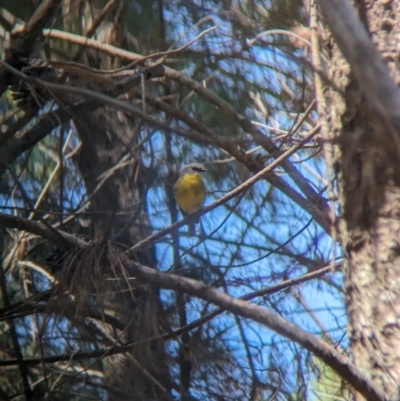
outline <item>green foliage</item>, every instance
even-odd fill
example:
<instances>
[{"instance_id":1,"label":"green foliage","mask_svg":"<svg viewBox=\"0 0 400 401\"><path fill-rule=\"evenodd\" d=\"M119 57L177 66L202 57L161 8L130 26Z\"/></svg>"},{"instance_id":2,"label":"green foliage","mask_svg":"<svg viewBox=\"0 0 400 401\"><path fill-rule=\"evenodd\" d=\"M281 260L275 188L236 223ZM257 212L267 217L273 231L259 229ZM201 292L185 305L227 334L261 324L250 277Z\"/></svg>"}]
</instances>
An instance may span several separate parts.
<instances>
[{"instance_id":1,"label":"green foliage","mask_svg":"<svg viewBox=\"0 0 400 401\"><path fill-rule=\"evenodd\" d=\"M329 367L316 358L313 358L317 377L311 381L310 388L311 393L314 394L314 399L319 401L346 400L352 399L352 395L343 379Z\"/></svg>"}]
</instances>

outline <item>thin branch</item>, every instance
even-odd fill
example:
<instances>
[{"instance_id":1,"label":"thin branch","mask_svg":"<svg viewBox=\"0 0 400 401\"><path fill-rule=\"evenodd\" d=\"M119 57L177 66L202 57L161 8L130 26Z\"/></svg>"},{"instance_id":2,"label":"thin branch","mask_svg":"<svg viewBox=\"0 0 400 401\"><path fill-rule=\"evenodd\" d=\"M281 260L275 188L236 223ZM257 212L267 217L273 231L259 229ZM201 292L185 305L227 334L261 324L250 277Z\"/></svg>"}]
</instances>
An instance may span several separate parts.
<instances>
[{"instance_id":1,"label":"thin branch","mask_svg":"<svg viewBox=\"0 0 400 401\"><path fill-rule=\"evenodd\" d=\"M85 31L85 36L90 37L94 34L96 30L100 25L107 15L109 13L119 0L109 0L107 4L104 7L97 15L95 19L89 28ZM76 60L80 57L76 56L75 58Z\"/></svg>"},{"instance_id":2,"label":"thin branch","mask_svg":"<svg viewBox=\"0 0 400 401\"><path fill-rule=\"evenodd\" d=\"M105 44L93 39L89 39L85 37L67 32L54 29L44 29L42 34L46 37L49 37L53 39L58 39L63 40L100 51L115 57L118 57L129 60L139 62L143 59L142 55L121 49L111 45Z\"/></svg>"},{"instance_id":3,"label":"thin branch","mask_svg":"<svg viewBox=\"0 0 400 401\"><path fill-rule=\"evenodd\" d=\"M29 41L27 37L23 38L28 42L24 43L24 47L30 46L32 47L35 40L37 40L37 36L44 27L45 25L53 15L55 11L58 7L61 4L62 0L43 0L37 8L27 23L19 31L23 31L24 35L29 34ZM15 35L15 32L12 32L12 35Z\"/></svg>"},{"instance_id":4,"label":"thin branch","mask_svg":"<svg viewBox=\"0 0 400 401\"><path fill-rule=\"evenodd\" d=\"M246 41L246 45L250 47L254 45L254 43L265 36L278 35L283 35L292 36L298 40L302 41L304 43L309 46L310 42L306 39L295 33L291 31L278 29L272 29L260 33L255 37L252 39L247 39Z\"/></svg>"},{"instance_id":5,"label":"thin branch","mask_svg":"<svg viewBox=\"0 0 400 401\"><path fill-rule=\"evenodd\" d=\"M47 193L54 178L61 168L62 164L62 157L64 154L67 148L70 139L72 135L72 130L70 129L69 133L62 148L61 154L58 160L56 165L46 183L34 206L34 210L30 213L28 219L32 221L35 216L36 211L40 206L44 198Z\"/></svg>"},{"instance_id":6,"label":"thin branch","mask_svg":"<svg viewBox=\"0 0 400 401\"><path fill-rule=\"evenodd\" d=\"M72 235L62 231L61 230L51 229L42 223L25 219L15 216L7 214L0 213L0 225L10 228L14 228L22 231L26 231L48 239L68 248L85 248L88 244L84 241ZM54 235L54 230L56 230L59 235Z\"/></svg>"}]
</instances>

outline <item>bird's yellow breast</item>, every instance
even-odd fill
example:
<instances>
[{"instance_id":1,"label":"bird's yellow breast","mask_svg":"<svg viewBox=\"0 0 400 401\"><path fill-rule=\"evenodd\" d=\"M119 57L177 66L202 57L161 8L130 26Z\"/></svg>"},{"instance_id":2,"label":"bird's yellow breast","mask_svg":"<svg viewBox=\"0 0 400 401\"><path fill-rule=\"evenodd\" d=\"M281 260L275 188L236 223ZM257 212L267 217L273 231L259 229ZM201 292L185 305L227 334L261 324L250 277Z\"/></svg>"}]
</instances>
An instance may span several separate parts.
<instances>
[{"instance_id":1,"label":"bird's yellow breast","mask_svg":"<svg viewBox=\"0 0 400 401\"><path fill-rule=\"evenodd\" d=\"M200 209L203 205L205 200L206 194L206 190L204 182L201 178L200 174L186 174L179 178L174 187L175 197L179 207L186 213L190 214Z\"/></svg>"}]
</instances>

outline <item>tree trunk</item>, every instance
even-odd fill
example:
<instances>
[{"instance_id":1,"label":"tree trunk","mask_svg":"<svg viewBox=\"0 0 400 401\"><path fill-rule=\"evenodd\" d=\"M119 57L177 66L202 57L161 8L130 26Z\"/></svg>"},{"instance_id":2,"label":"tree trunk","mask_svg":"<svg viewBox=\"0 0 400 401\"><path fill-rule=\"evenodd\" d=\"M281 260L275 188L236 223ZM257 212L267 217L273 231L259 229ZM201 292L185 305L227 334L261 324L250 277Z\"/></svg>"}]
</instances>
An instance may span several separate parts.
<instances>
[{"instance_id":1,"label":"tree trunk","mask_svg":"<svg viewBox=\"0 0 400 401\"><path fill-rule=\"evenodd\" d=\"M135 344L131 350L125 353L103 359L105 383L109 400L169 400L171 387L170 376L163 340L158 339L159 335L160 314L157 287L126 279L132 275L125 271L112 249L111 242L121 244L125 250L151 234L151 227L144 202L146 188L150 185L142 163L142 147L135 147L140 140L140 129L122 113L103 108L95 112L74 120L82 145L77 161L88 194L95 193L91 200L91 216L95 240L101 243L110 242L101 249L97 248L95 254L99 261L100 273L96 278L96 267L91 278L98 304L102 310L117 319L124 329L120 330L105 324L98 328L111 343L116 345ZM123 35L117 24L109 22L101 25L95 35L100 42L122 46ZM86 62L92 67L107 70L121 67L121 60L88 51ZM154 250L151 246L130 256L146 266L155 267ZM106 1L90 2L100 9L105 6ZM108 173L109 177L98 190L101 177ZM118 164L128 160L125 167L113 170ZM92 21L85 19L87 29ZM94 10L85 10L90 14Z\"/></svg>"},{"instance_id":2,"label":"tree trunk","mask_svg":"<svg viewBox=\"0 0 400 401\"><path fill-rule=\"evenodd\" d=\"M336 86L342 90L343 97L331 89L328 95L331 133L338 145L336 151L342 214L342 237L345 260L345 287L351 349L355 364L366 374L392 399L398 399L400 378L400 218L400 180L399 157L394 146L383 141L385 124L369 111L369 106L351 75L350 69L337 47L331 43L329 74ZM391 56L398 53L397 46L400 27L400 1L383 2L376 1L358 1L360 18L365 24L381 54L388 63L395 81L399 83L398 57Z\"/></svg>"}]
</instances>

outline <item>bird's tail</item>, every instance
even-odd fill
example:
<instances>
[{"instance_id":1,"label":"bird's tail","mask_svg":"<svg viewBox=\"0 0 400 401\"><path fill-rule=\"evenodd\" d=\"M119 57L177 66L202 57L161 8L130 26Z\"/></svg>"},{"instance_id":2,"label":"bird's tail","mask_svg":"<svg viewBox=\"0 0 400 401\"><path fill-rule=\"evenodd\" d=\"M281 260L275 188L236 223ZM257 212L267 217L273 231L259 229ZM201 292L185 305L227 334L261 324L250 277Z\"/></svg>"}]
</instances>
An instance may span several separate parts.
<instances>
[{"instance_id":1,"label":"bird's tail","mask_svg":"<svg viewBox=\"0 0 400 401\"><path fill-rule=\"evenodd\" d=\"M201 219L197 219L196 221L191 222L187 225L188 229L188 234L191 235L196 235L196 224L198 224L200 220Z\"/></svg>"},{"instance_id":2,"label":"bird's tail","mask_svg":"<svg viewBox=\"0 0 400 401\"><path fill-rule=\"evenodd\" d=\"M187 225L188 229L188 234L191 235L196 235L196 223L191 223Z\"/></svg>"}]
</instances>

